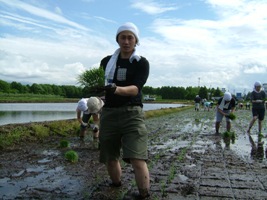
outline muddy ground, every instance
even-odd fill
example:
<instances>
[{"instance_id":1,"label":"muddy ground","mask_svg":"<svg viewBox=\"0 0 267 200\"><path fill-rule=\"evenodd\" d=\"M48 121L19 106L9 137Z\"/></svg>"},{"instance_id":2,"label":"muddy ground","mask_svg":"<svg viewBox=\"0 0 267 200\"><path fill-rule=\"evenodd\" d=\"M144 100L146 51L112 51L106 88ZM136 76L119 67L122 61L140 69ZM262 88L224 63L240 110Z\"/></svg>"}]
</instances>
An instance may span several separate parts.
<instances>
[{"instance_id":1,"label":"muddy ground","mask_svg":"<svg viewBox=\"0 0 267 200\"><path fill-rule=\"evenodd\" d=\"M236 135L235 140L226 140L220 135L215 135L214 125L215 117L215 111L203 111L195 112L193 108L181 112L157 118L153 118L146 120L149 136L149 159L148 164L151 176L151 199L164 199L168 200L187 199L267 199L267 180L266 137L267 133L266 126L266 118L264 122L263 139L258 142L257 123L253 128L250 136L245 133L251 117L251 110L240 110L236 112L237 118L232 124L232 130ZM98 151L95 146L89 133L83 143L76 137L69 137L70 148L60 148L59 143L62 138L56 137L50 138L40 143L29 143L15 147L0 153L0 199L94 199L98 200L117 199L132 199L131 193L137 191L131 166L123 163L122 188L110 188L107 174L104 166L98 162ZM76 150L80 158L77 163L71 163L64 159L64 153L70 149ZM225 132L225 120L219 132Z\"/></svg>"}]
</instances>

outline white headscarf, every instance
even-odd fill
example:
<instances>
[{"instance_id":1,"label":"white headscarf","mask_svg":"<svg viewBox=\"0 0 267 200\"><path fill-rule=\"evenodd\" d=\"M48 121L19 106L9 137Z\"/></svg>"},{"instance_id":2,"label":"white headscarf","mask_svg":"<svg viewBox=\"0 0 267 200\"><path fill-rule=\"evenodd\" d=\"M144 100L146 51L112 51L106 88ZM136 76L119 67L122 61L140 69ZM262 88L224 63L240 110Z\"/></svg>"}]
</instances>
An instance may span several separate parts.
<instances>
[{"instance_id":1,"label":"white headscarf","mask_svg":"<svg viewBox=\"0 0 267 200\"><path fill-rule=\"evenodd\" d=\"M81 111L86 112L84 111L88 110L87 102L88 98L81 98L83 99L79 100L77 108Z\"/></svg>"},{"instance_id":2,"label":"white headscarf","mask_svg":"<svg viewBox=\"0 0 267 200\"><path fill-rule=\"evenodd\" d=\"M257 81L254 83L254 87L253 91L257 92L256 93L260 93L262 89L262 87L258 92L256 89L256 87L260 86L261 87L262 86L261 82Z\"/></svg>"},{"instance_id":3,"label":"white headscarf","mask_svg":"<svg viewBox=\"0 0 267 200\"><path fill-rule=\"evenodd\" d=\"M116 40L118 43L118 36L121 32L125 31L129 31L133 33L136 38L137 42L137 45L141 44L138 42L140 42L139 39L139 31L136 25L130 22L128 22L124 24L118 28L116 36Z\"/></svg>"},{"instance_id":4,"label":"white headscarf","mask_svg":"<svg viewBox=\"0 0 267 200\"><path fill-rule=\"evenodd\" d=\"M227 92L226 93L225 91L224 96L219 106L219 109L222 110L225 108L227 109L229 106L230 102L232 98L232 97L231 93ZM227 103L224 102L228 101L227 102Z\"/></svg>"},{"instance_id":5,"label":"white headscarf","mask_svg":"<svg viewBox=\"0 0 267 200\"><path fill-rule=\"evenodd\" d=\"M116 64L118 57L120 53L120 48L118 48L114 53L107 64L105 72L105 85L111 84L113 81L114 75L116 68ZM130 31L135 35L137 42L138 45L139 43L139 31L137 27L132 23L131 22L127 22L118 28L116 36L116 41L119 34L123 31ZM141 58L141 57L136 50L135 48L134 51L129 60L131 64L135 58L138 62Z\"/></svg>"}]
</instances>

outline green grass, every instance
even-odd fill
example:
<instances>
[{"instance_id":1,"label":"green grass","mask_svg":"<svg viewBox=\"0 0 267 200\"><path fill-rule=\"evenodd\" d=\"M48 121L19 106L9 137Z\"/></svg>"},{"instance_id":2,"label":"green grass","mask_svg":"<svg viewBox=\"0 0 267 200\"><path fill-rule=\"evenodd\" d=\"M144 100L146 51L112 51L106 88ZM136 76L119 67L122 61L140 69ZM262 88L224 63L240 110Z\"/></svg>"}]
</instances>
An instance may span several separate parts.
<instances>
[{"instance_id":1,"label":"green grass","mask_svg":"<svg viewBox=\"0 0 267 200\"><path fill-rule=\"evenodd\" d=\"M170 114L181 111L189 109L193 107L194 106L182 106L184 107L172 108L165 108L157 110L146 111L145 114L145 118L157 117L165 115Z\"/></svg>"},{"instance_id":2,"label":"green grass","mask_svg":"<svg viewBox=\"0 0 267 200\"><path fill-rule=\"evenodd\" d=\"M36 122L16 125L0 126L0 149L4 149L23 142L31 142L40 140L40 141L48 137L53 136L59 136L63 137L72 136L76 135L79 129L79 124L76 119L71 119L73 120L63 120L48 122Z\"/></svg>"},{"instance_id":3,"label":"green grass","mask_svg":"<svg viewBox=\"0 0 267 200\"><path fill-rule=\"evenodd\" d=\"M52 103L61 102L76 102L79 100L77 99L65 98L61 96L57 95L51 95L33 94L15 94L9 93L11 94L4 93L0 93L0 103L45 103L54 102Z\"/></svg>"},{"instance_id":4,"label":"green grass","mask_svg":"<svg viewBox=\"0 0 267 200\"><path fill-rule=\"evenodd\" d=\"M32 130L32 135L34 135L38 138L44 138L48 136L49 136L50 130L48 127L43 126L40 124L34 124L31 126Z\"/></svg>"},{"instance_id":5,"label":"green grass","mask_svg":"<svg viewBox=\"0 0 267 200\"><path fill-rule=\"evenodd\" d=\"M30 135L30 130L26 127L16 127L10 131L6 131L4 130L0 131L1 132L0 137L0 149L2 149L6 147L18 144L21 140L25 138L29 138L31 134Z\"/></svg>"}]
</instances>

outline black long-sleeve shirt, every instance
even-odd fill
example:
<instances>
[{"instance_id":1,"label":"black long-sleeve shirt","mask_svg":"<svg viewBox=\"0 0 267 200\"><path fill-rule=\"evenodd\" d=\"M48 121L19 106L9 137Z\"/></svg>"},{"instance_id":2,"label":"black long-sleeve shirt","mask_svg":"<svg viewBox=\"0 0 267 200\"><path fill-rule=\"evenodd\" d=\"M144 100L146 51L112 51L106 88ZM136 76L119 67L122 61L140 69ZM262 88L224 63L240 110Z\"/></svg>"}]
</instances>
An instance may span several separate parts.
<instances>
[{"instance_id":1,"label":"black long-sleeve shirt","mask_svg":"<svg viewBox=\"0 0 267 200\"><path fill-rule=\"evenodd\" d=\"M138 105L142 107L143 106L142 101L142 95L141 91L143 87L147 80L149 73L149 63L146 58L142 57L139 61L134 60L131 64L129 60L130 59L121 59L119 55L116 65L116 68L114 76L113 81L117 86L126 86L135 85L138 89L138 94L135 96L122 96L114 94L106 93L105 96L105 107L118 107L128 105ZM100 66L104 68L105 71L108 62L111 57L112 56L107 56L101 60L101 62Z\"/></svg>"}]
</instances>

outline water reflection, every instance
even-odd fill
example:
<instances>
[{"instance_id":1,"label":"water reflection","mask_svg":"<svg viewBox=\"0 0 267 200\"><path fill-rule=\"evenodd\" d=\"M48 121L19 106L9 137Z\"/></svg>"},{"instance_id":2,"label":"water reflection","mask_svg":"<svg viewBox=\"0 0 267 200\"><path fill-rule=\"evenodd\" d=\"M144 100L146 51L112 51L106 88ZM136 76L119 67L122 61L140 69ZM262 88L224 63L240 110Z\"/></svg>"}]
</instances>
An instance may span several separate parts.
<instances>
[{"instance_id":1,"label":"water reflection","mask_svg":"<svg viewBox=\"0 0 267 200\"><path fill-rule=\"evenodd\" d=\"M264 142L263 142L261 137L258 137L258 141L256 144L251 136L250 134L249 136L249 140L251 144L251 157L257 159L263 159L264 157L264 145L263 147Z\"/></svg>"},{"instance_id":2,"label":"water reflection","mask_svg":"<svg viewBox=\"0 0 267 200\"><path fill-rule=\"evenodd\" d=\"M20 112L22 111L16 111L6 112L0 111L0 116L1 122L0 120L0 125L8 124L21 123L36 122L47 121L56 120L73 119L76 117L75 112L71 111L26 111Z\"/></svg>"},{"instance_id":3,"label":"water reflection","mask_svg":"<svg viewBox=\"0 0 267 200\"><path fill-rule=\"evenodd\" d=\"M75 110L76 110L77 103L0 103L0 125L19 123L37 122L59 120L72 119L76 118L76 114ZM185 106L182 104L144 104L144 111L158 109L163 108L178 107Z\"/></svg>"}]
</instances>

